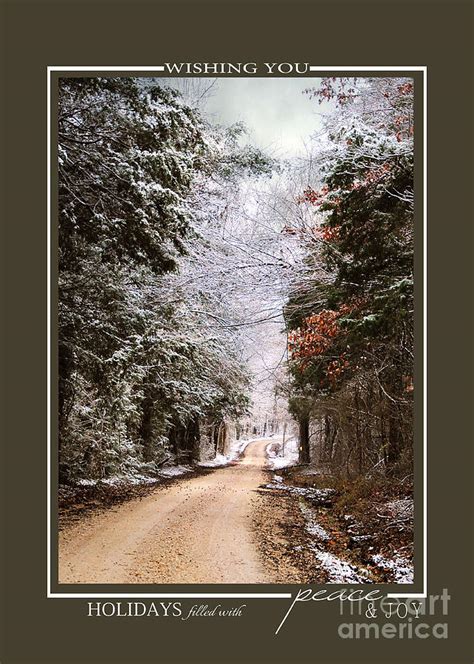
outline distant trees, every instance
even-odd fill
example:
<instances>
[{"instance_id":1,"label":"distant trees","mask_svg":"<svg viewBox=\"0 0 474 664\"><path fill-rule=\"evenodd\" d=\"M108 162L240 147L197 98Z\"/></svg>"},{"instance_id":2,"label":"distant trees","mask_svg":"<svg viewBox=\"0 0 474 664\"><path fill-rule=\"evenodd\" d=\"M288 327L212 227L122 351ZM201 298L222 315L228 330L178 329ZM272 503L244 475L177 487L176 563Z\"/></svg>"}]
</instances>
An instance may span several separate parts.
<instances>
[{"instance_id":1,"label":"distant trees","mask_svg":"<svg viewBox=\"0 0 474 664\"><path fill-rule=\"evenodd\" d=\"M61 482L153 471L168 458L187 460L200 457L203 427L217 447L219 426L227 418L237 419L248 409L248 372L230 333L218 333L205 324L209 315L218 315L219 302L210 302L204 290L193 286L191 247L205 243L202 220L208 201L202 192L209 188L218 196L218 183L238 172L266 170L270 164L258 153L243 152L227 133L208 128L198 114L183 103L177 93L153 82L130 78L62 78L59 85L58 136L59 207L58 254L58 361L59 465ZM219 226L218 216L207 222Z\"/></svg>"},{"instance_id":2,"label":"distant trees","mask_svg":"<svg viewBox=\"0 0 474 664\"><path fill-rule=\"evenodd\" d=\"M351 476L383 470L388 473L411 473L413 432L413 320L414 221L413 216L413 83L406 79L381 78L377 79L323 79L320 88L309 92L321 101L331 100L335 109L328 120L325 138L318 144L319 183L305 187L298 201L310 214L314 222L285 230L297 235L304 250L303 267L299 272L286 306L285 313L289 329L289 348L292 383L291 410L305 430L309 413L312 423L312 452L337 472ZM308 455L308 436L302 435L303 461Z\"/></svg>"}]
</instances>

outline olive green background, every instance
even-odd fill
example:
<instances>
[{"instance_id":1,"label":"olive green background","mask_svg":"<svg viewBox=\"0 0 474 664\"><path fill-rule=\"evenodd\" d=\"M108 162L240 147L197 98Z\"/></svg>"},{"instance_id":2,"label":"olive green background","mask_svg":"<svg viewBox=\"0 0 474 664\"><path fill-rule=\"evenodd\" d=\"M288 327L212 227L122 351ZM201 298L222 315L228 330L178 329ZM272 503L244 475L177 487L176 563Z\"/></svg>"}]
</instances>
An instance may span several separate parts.
<instances>
[{"instance_id":1,"label":"olive green background","mask_svg":"<svg viewBox=\"0 0 474 664\"><path fill-rule=\"evenodd\" d=\"M281 2L108 2L23 2L19 0L2 4L5 47L6 157L4 161L6 190L5 241L6 290L4 400L7 427L3 452L5 521L2 606L4 612L1 662L195 662L307 662L356 661L471 662L472 588L472 427L472 266L472 18L472 2ZM428 592L438 595L445 586L450 591L449 640L339 640L339 603L321 602L297 606L277 638L273 634L288 606L289 600L182 600L185 609L195 603L247 605L243 617L230 619L87 618L85 599L46 599L46 65L156 65L166 61L222 62L269 61L309 62L314 65L428 65L428 337L428 435L429 453Z\"/></svg>"}]
</instances>

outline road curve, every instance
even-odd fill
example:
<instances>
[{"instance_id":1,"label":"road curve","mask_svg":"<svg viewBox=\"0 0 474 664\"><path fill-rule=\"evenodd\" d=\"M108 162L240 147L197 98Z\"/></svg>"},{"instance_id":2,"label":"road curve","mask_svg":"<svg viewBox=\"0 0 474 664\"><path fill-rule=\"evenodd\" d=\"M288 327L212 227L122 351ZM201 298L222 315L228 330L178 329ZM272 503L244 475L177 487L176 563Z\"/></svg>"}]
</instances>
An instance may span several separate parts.
<instances>
[{"instance_id":1,"label":"road curve","mask_svg":"<svg viewBox=\"0 0 474 664\"><path fill-rule=\"evenodd\" d=\"M172 583L195 584L214 583L273 583L276 578L263 563L256 544L256 534L252 526L257 503L256 489L267 479L264 472L266 439L254 441L248 445L239 463L188 479L184 478L141 499L125 503L116 508L93 514L76 524L63 530L59 536L59 583L109 584L146 583L161 584Z\"/></svg>"}]
</instances>

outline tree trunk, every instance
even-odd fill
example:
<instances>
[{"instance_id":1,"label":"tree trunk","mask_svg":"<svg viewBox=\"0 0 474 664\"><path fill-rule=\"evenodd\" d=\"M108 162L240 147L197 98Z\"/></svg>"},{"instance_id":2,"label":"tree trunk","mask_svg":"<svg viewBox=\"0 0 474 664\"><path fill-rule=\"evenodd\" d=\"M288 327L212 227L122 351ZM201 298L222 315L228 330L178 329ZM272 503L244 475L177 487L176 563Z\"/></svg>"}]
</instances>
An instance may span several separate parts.
<instances>
[{"instance_id":1,"label":"tree trunk","mask_svg":"<svg viewBox=\"0 0 474 664\"><path fill-rule=\"evenodd\" d=\"M142 408L142 419L140 429L140 436L143 448L143 458L146 463L152 461L153 452L152 445L152 425L153 401L151 397L147 396L144 400Z\"/></svg>"},{"instance_id":2,"label":"tree trunk","mask_svg":"<svg viewBox=\"0 0 474 664\"><path fill-rule=\"evenodd\" d=\"M221 421L218 428L217 445L217 452L220 454L225 455L226 449L227 428L225 422Z\"/></svg>"},{"instance_id":3,"label":"tree trunk","mask_svg":"<svg viewBox=\"0 0 474 664\"><path fill-rule=\"evenodd\" d=\"M299 440L300 444L299 453L299 463L306 464L310 462L309 430L309 415L305 414L299 416Z\"/></svg>"},{"instance_id":4,"label":"tree trunk","mask_svg":"<svg viewBox=\"0 0 474 664\"><path fill-rule=\"evenodd\" d=\"M214 451L214 456L216 456L219 452L219 433L220 429L219 425L213 424L212 427L212 432Z\"/></svg>"},{"instance_id":5,"label":"tree trunk","mask_svg":"<svg viewBox=\"0 0 474 664\"><path fill-rule=\"evenodd\" d=\"M355 433L357 449L358 465L358 474L362 476L363 466L363 448L360 428L359 413L359 395L357 386L354 391L354 397L355 419Z\"/></svg>"},{"instance_id":6,"label":"tree trunk","mask_svg":"<svg viewBox=\"0 0 474 664\"><path fill-rule=\"evenodd\" d=\"M392 413L389 418L388 427L388 440L387 463L389 474L393 467L399 459L402 445L402 438L399 419L395 416Z\"/></svg>"},{"instance_id":7,"label":"tree trunk","mask_svg":"<svg viewBox=\"0 0 474 664\"><path fill-rule=\"evenodd\" d=\"M285 457L285 447L286 435L287 427L287 423L285 420L283 427L282 445L281 448L281 456Z\"/></svg>"},{"instance_id":8,"label":"tree trunk","mask_svg":"<svg viewBox=\"0 0 474 664\"><path fill-rule=\"evenodd\" d=\"M67 344L59 342L58 351L58 438L59 476L59 482L64 483L69 480L68 473L62 462L63 458L63 442L67 434L67 426L70 413L73 406L75 397L72 377L75 367L74 355Z\"/></svg>"},{"instance_id":9,"label":"tree trunk","mask_svg":"<svg viewBox=\"0 0 474 664\"><path fill-rule=\"evenodd\" d=\"M199 461L201 452L200 437L200 424L199 419L197 416L190 425L190 440L191 456L194 461Z\"/></svg>"}]
</instances>

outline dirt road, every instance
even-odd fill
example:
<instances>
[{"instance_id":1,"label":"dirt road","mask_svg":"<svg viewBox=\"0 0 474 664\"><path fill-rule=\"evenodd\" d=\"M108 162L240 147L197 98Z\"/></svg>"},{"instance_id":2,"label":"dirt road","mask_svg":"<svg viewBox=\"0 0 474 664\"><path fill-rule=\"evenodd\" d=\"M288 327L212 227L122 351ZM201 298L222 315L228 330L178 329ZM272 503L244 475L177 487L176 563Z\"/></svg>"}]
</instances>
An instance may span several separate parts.
<instances>
[{"instance_id":1,"label":"dirt road","mask_svg":"<svg viewBox=\"0 0 474 664\"><path fill-rule=\"evenodd\" d=\"M189 479L182 479L167 487L157 490L143 499L122 504L117 508L94 514L61 532L59 544L59 583L66 583L268 583L277 582L281 571L268 563L259 551L258 521L262 518L257 487L268 480L264 471L266 439L248 444L243 457L238 463Z\"/></svg>"}]
</instances>

